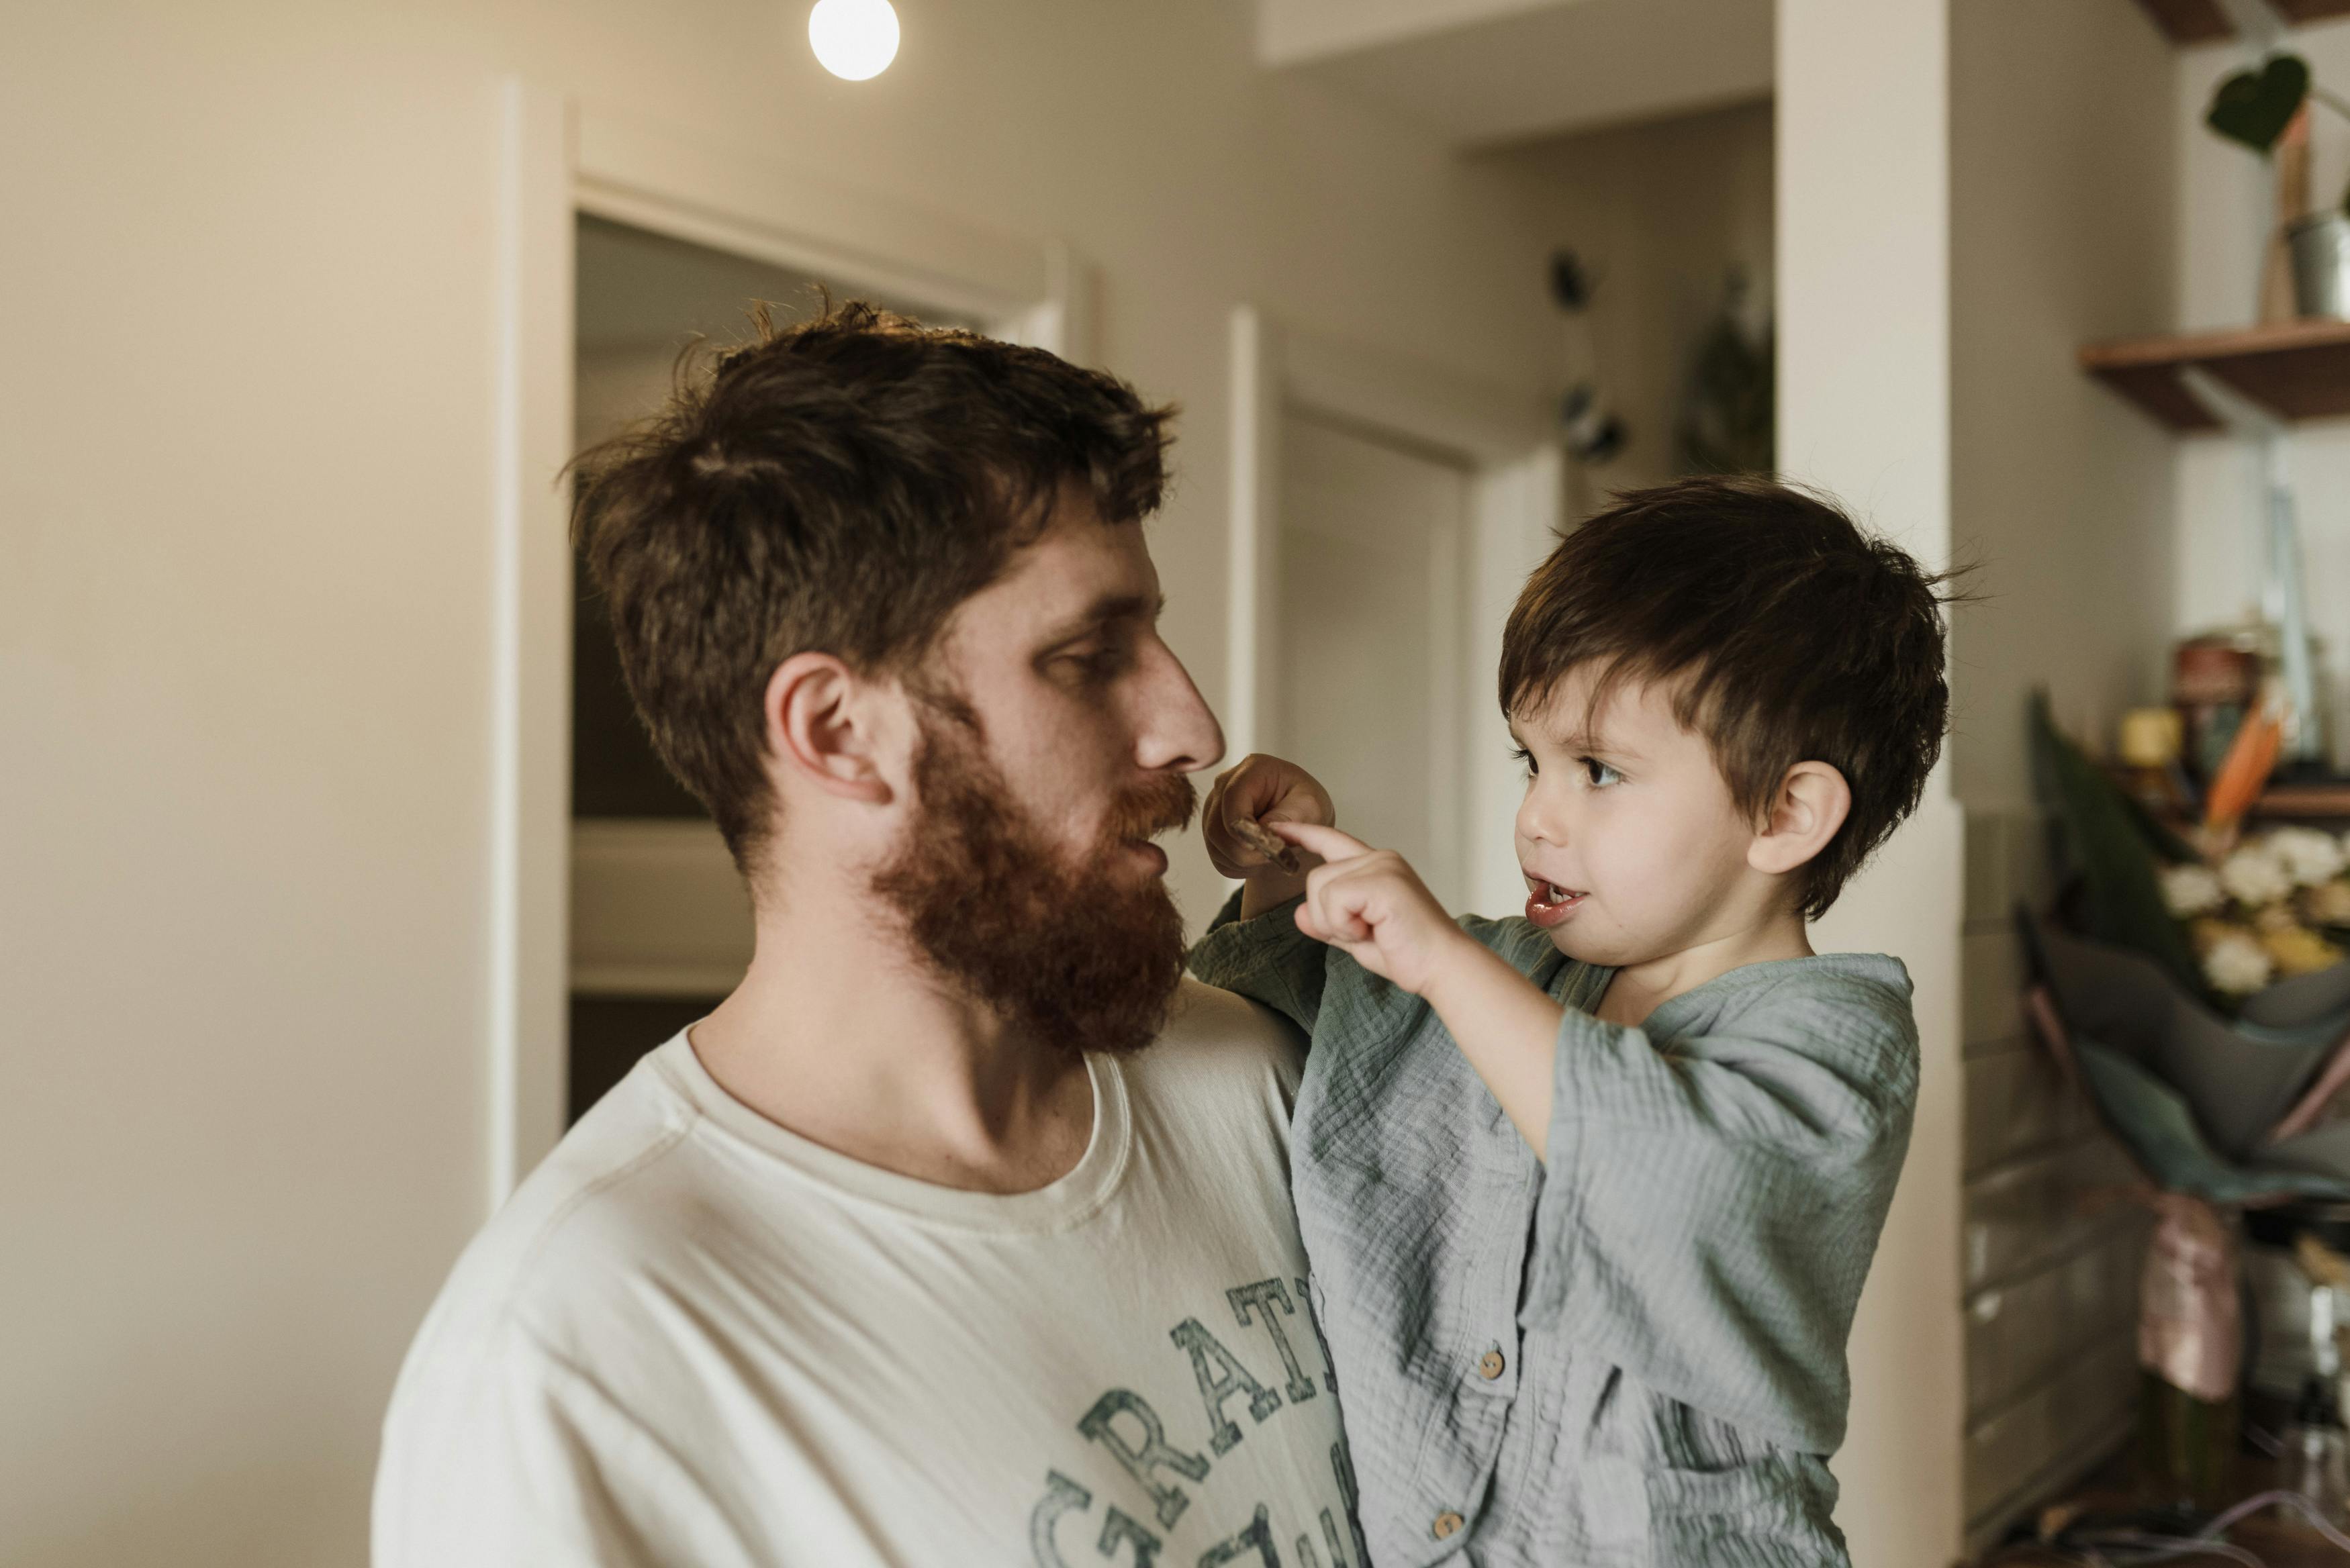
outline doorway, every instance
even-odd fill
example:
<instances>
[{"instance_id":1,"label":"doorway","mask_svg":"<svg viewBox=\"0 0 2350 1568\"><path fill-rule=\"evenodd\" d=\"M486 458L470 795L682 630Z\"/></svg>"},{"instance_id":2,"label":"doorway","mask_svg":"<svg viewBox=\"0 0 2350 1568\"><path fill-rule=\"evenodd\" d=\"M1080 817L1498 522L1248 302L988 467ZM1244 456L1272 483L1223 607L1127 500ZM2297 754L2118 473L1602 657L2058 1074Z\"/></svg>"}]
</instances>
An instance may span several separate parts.
<instances>
[{"instance_id":1,"label":"doorway","mask_svg":"<svg viewBox=\"0 0 2350 1568\"><path fill-rule=\"evenodd\" d=\"M1523 783L1493 691L1503 624L1526 575L1555 545L1563 511L1563 462L1549 410L1538 397L1367 351L1274 321L1250 306L1231 318L1232 475L1227 732L1233 752L1265 751L1295 758L1329 785L1343 826L1370 842L1401 850L1448 908L1498 914L1524 898L1512 833Z\"/></svg>"},{"instance_id":2,"label":"doorway","mask_svg":"<svg viewBox=\"0 0 2350 1568\"><path fill-rule=\"evenodd\" d=\"M492 446L498 499L492 541L496 597L489 653L491 804L487 885L489 942L484 1014L487 1093L484 1170L485 1205L494 1209L560 1137L569 1111L590 1102L597 1084L732 985L747 953L741 891L714 833L698 813L666 816L639 791L665 787L638 755L634 785L575 816L573 718L577 587L560 473L578 447L577 400L619 415L659 403L622 342L666 373L675 345L638 332L738 336L750 296L806 309L807 281L1045 349L1081 364L1093 361L1093 273L1068 246L914 204L742 148L711 143L613 114L515 78L501 86ZM620 315L609 362L582 377L577 289L640 268L650 317ZM582 1051L575 1085L570 1002L576 993L601 999L611 1038ZM613 891L572 895L574 874ZM602 251L583 280L582 243ZM674 919L637 919L655 909Z\"/></svg>"},{"instance_id":3,"label":"doorway","mask_svg":"<svg viewBox=\"0 0 2350 1568\"><path fill-rule=\"evenodd\" d=\"M1471 472L1453 457L1295 409L1285 413L1279 513L1277 727L1284 753L1315 774L1341 806L1340 825L1367 843L1400 851L1448 909L1462 905L1462 566L1471 492Z\"/></svg>"},{"instance_id":4,"label":"doorway","mask_svg":"<svg viewBox=\"0 0 2350 1568\"><path fill-rule=\"evenodd\" d=\"M575 555L572 648L567 1121L576 1121L650 1050L709 1012L738 981L752 955L752 923L748 898L723 844L702 805L671 776L653 751L622 680L607 609ZM824 295L816 278L776 265L584 213L576 217L574 448L582 451L661 410L671 397L681 354L712 352L753 337L753 302L764 302L779 327L820 311ZM857 289L856 296L939 325L972 326L953 313Z\"/></svg>"}]
</instances>

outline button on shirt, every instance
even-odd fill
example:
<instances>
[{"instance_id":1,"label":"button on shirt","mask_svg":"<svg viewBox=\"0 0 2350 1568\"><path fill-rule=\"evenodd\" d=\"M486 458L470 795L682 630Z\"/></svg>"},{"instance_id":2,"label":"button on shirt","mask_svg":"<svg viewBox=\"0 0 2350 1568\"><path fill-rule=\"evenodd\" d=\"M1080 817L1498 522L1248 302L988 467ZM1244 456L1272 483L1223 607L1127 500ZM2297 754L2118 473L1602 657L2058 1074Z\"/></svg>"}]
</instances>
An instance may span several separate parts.
<instances>
[{"instance_id":1,"label":"button on shirt","mask_svg":"<svg viewBox=\"0 0 2350 1568\"><path fill-rule=\"evenodd\" d=\"M1438 1563L1800 1568L1846 1563L1825 1458L1841 1442L1848 1395L1845 1341L1908 1141L1918 1061L1907 972L1890 957L1837 954L1746 966L1665 1002L1637 1030L1591 1018L1613 971L1569 961L1529 921L1463 919L1462 927L1565 1005L1546 1172L1425 1003L1296 931L1289 906L1239 922L1234 903L1191 955L1197 975L1282 1012L1311 1037L1293 1129L1293 1187L1360 1485L1360 1516L1377 1568L1427 1568Z\"/></svg>"}]
</instances>

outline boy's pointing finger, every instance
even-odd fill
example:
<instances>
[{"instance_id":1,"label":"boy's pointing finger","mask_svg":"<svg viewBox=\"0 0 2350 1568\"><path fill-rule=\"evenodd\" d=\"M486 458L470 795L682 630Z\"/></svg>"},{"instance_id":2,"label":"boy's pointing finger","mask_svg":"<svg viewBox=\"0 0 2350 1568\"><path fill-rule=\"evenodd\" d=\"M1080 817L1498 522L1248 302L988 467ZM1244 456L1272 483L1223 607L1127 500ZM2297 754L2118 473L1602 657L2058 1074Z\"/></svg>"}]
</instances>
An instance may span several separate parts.
<instances>
[{"instance_id":1,"label":"boy's pointing finger","mask_svg":"<svg viewBox=\"0 0 2350 1568\"><path fill-rule=\"evenodd\" d=\"M1372 853L1372 847L1335 827L1314 824L1266 819L1263 825L1283 838L1320 857L1326 862L1337 862Z\"/></svg>"}]
</instances>

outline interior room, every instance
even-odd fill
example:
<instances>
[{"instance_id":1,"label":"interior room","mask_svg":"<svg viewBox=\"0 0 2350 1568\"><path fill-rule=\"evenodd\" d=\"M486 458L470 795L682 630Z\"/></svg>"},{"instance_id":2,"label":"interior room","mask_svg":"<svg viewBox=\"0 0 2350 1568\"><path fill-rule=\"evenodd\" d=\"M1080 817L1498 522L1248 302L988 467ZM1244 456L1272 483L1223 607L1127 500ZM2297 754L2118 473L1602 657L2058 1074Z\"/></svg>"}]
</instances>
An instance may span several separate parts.
<instances>
[{"instance_id":1,"label":"interior room","mask_svg":"<svg viewBox=\"0 0 2350 1568\"><path fill-rule=\"evenodd\" d=\"M1326 785L1347 834L1400 854L1445 911L1511 915L1529 898L1517 825L1531 785L1494 688L1507 619L1531 572L1621 494L1704 476L1773 476L1823 495L1950 586L1948 737L1908 818L1807 931L1812 952L1891 954L1914 987L1915 1111L1850 1333L1833 1521L1859 1564L2350 1560L2350 0L1243 0L1144 7L1014 0L718 0L683 8L537 3L178 6L116 0L26 14L0 67L14 349L0 384L0 912L1 1565L386 1563L380 1491L394 1384L461 1255L582 1120L746 983L766 928L709 806L663 763L622 670L610 602L573 543L573 458L656 417L717 358L852 299L1107 372L1175 414L1167 503L1146 524L1166 643L1220 728L1222 757L1286 756ZM1361 1565L1374 1496L1197 1554L1149 1469L1224 1433L1118 1427L1060 1423L1126 1469L1020 1504L1022 1563L1133 1559ZM1212 1415L1301 1404L1312 1370L1281 1332L1189 1362ZM1235 889L1196 825L1166 840L1165 888L1195 940ZM1492 1498L1435 1512L1426 1561L1464 1561Z\"/></svg>"}]
</instances>

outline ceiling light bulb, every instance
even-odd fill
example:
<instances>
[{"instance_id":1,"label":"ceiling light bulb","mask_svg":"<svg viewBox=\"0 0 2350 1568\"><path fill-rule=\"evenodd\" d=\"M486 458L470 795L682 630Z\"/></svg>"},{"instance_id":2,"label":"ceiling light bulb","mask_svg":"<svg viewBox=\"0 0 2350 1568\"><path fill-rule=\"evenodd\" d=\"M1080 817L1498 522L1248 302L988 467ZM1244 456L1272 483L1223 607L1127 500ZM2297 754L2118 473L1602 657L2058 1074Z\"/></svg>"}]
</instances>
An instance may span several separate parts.
<instances>
[{"instance_id":1,"label":"ceiling light bulb","mask_svg":"<svg viewBox=\"0 0 2350 1568\"><path fill-rule=\"evenodd\" d=\"M899 43L899 25L889 0L817 0L808 17L810 45L822 66L835 76L854 81L868 79L883 71L893 60Z\"/></svg>"}]
</instances>

